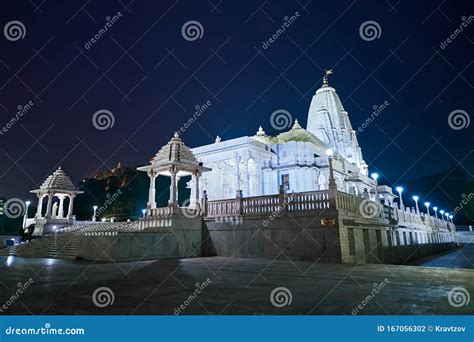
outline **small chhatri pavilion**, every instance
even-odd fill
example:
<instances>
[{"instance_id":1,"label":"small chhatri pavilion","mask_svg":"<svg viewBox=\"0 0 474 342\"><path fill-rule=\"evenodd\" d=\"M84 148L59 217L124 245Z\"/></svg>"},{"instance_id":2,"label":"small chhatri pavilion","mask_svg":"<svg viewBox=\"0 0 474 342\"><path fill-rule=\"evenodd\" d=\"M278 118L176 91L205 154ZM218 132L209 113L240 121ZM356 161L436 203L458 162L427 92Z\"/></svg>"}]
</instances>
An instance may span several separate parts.
<instances>
[{"instance_id":1,"label":"small chhatri pavilion","mask_svg":"<svg viewBox=\"0 0 474 342\"><path fill-rule=\"evenodd\" d=\"M35 235L39 235L50 232L52 231L54 226L58 228L72 224L74 220L73 213L73 206L75 195L82 193L82 191L77 191L71 180L64 172L60 166L58 169L48 176L38 189L30 191L31 193L35 193L38 198L37 212L35 216ZM43 215L43 202L46 197L47 199L46 210ZM66 199L68 202L68 209L66 214L64 209ZM56 203L54 200L55 196L58 200Z\"/></svg>"},{"instance_id":2,"label":"small chhatri pavilion","mask_svg":"<svg viewBox=\"0 0 474 342\"><path fill-rule=\"evenodd\" d=\"M189 208L199 210L200 208L200 200L199 179L203 172L211 171L211 169L203 166L196 158L192 152L182 141L176 132L174 136L165 146L164 145L152 159L150 165L139 167L136 170L147 172L150 179L149 197L147 205L147 216L155 216L160 212L156 207L156 199L155 180L159 175L171 177L170 194L168 206L175 209L178 208L177 202L178 190L177 185L180 177L191 175L191 195Z\"/></svg>"}]
</instances>

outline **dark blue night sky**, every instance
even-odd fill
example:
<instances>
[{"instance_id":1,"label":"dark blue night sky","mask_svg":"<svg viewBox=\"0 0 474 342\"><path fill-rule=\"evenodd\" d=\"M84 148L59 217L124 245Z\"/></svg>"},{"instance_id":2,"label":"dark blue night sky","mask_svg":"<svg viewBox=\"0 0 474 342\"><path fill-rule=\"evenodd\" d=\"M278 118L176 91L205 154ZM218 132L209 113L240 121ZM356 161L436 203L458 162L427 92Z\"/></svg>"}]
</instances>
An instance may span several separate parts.
<instances>
[{"instance_id":1,"label":"dark blue night sky","mask_svg":"<svg viewBox=\"0 0 474 342\"><path fill-rule=\"evenodd\" d=\"M472 178L473 163L473 123L461 129L452 129L447 119L452 111L462 111L465 119L474 112L473 102L474 70L473 64L474 18L458 33L454 33L473 14L471 1L276 1L97 1L0 1L1 24L0 47L0 126L4 127L15 114L16 108L32 101L34 105L13 125L0 136L0 193L4 196L23 197L60 164L75 182L94 175L97 171L114 167L119 161L128 166L143 165L192 116L197 105L213 103L181 136L189 147L212 143L217 135L225 139L255 134L260 124L269 135L280 133L271 127L269 117L276 109L285 109L305 127L311 97L320 85L325 68L335 68L329 84L335 87L356 130L372 114L373 107L388 102L387 108L359 134L359 142L369 167L394 181L432 174L457 165ZM112 128L97 130L92 123L93 114L102 108L111 111L115 121ZM13 20L21 21L26 31L25 38L13 41L6 39L3 27ZM190 20L198 21L203 27L202 38L192 41L185 40L180 29ZM374 21L380 26L379 37L373 40L363 40L358 29L367 21ZM265 50L263 45L296 11L300 16ZM122 16L86 50L85 45L119 11ZM449 43L439 46L454 34L455 38Z\"/></svg>"}]
</instances>

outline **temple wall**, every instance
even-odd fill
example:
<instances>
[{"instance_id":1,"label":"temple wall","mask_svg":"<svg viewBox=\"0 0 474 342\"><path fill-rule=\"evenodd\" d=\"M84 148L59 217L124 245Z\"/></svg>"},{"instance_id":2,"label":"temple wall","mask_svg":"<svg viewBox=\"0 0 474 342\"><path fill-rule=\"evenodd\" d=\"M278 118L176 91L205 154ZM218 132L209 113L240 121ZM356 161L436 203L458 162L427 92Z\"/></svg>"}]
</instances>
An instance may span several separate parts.
<instances>
[{"instance_id":1,"label":"temple wall","mask_svg":"<svg viewBox=\"0 0 474 342\"><path fill-rule=\"evenodd\" d=\"M204 220L204 234L203 255L250 258L270 258L341 263L377 263L400 264L451 248L456 247L455 235L447 231L427 231L424 225L397 226L382 218L365 219L361 217L354 219L353 215L347 215L342 211L325 212L304 215L292 213L290 218L289 214L278 215L272 221L268 217L244 217L220 220Z\"/></svg>"},{"instance_id":2,"label":"temple wall","mask_svg":"<svg viewBox=\"0 0 474 342\"><path fill-rule=\"evenodd\" d=\"M341 262L341 257L339 245L339 235L336 220L331 221L332 214L325 212L326 225L317 215L290 214L282 214L275 217L269 216L223 220L213 220L205 219L204 224L203 256L223 256L249 258L271 258L309 261L332 262Z\"/></svg>"},{"instance_id":3,"label":"temple wall","mask_svg":"<svg viewBox=\"0 0 474 342\"><path fill-rule=\"evenodd\" d=\"M87 260L110 261L122 261L145 260L167 258L175 258L194 257L201 256L202 230L202 219L181 219L171 220L171 227L151 227L142 231L134 232L119 232L113 233L109 232L95 233L91 233L84 236L82 248L82 258Z\"/></svg>"}]
</instances>

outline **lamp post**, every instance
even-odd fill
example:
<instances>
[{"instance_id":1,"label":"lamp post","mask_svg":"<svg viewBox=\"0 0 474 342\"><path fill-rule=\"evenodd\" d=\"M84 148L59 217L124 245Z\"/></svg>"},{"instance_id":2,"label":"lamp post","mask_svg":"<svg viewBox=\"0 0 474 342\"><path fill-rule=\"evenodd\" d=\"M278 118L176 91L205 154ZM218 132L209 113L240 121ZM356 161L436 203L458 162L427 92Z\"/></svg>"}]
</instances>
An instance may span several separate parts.
<instances>
[{"instance_id":1,"label":"lamp post","mask_svg":"<svg viewBox=\"0 0 474 342\"><path fill-rule=\"evenodd\" d=\"M446 222L449 223L449 213L447 212L446 211L444 215L446 216Z\"/></svg>"},{"instance_id":2,"label":"lamp post","mask_svg":"<svg viewBox=\"0 0 474 342\"><path fill-rule=\"evenodd\" d=\"M429 218L430 216L429 208L430 206L430 202L425 202L424 205L425 205L427 209L427 214Z\"/></svg>"},{"instance_id":3,"label":"lamp post","mask_svg":"<svg viewBox=\"0 0 474 342\"><path fill-rule=\"evenodd\" d=\"M28 208L31 202L30 201L26 201L25 204L26 205L25 209L25 213L23 219L23 228L26 228L26 222L28 218Z\"/></svg>"},{"instance_id":4,"label":"lamp post","mask_svg":"<svg viewBox=\"0 0 474 342\"><path fill-rule=\"evenodd\" d=\"M444 221L444 215L445 211L444 210L440 210L441 218L442 221Z\"/></svg>"},{"instance_id":5,"label":"lamp post","mask_svg":"<svg viewBox=\"0 0 474 342\"><path fill-rule=\"evenodd\" d=\"M420 215L419 207L418 204L419 196L416 195L412 197L415 202L416 210L417 215Z\"/></svg>"},{"instance_id":6,"label":"lamp post","mask_svg":"<svg viewBox=\"0 0 474 342\"><path fill-rule=\"evenodd\" d=\"M450 215L449 217L451 221L452 224L454 224L453 221L453 215Z\"/></svg>"},{"instance_id":7,"label":"lamp post","mask_svg":"<svg viewBox=\"0 0 474 342\"><path fill-rule=\"evenodd\" d=\"M332 165L334 151L331 149L327 149L326 152L327 157L328 155L329 167L329 179L328 186L329 184L329 189L336 189L337 187L336 182L334 176L333 167L333 163Z\"/></svg>"},{"instance_id":8,"label":"lamp post","mask_svg":"<svg viewBox=\"0 0 474 342\"><path fill-rule=\"evenodd\" d=\"M378 188L378 183L377 181L379 177L379 174L377 173L372 173L371 178L372 176L372 178L375 182L375 199L377 202L378 196L378 191L377 186Z\"/></svg>"},{"instance_id":9,"label":"lamp post","mask_svg":"<svg viewBox=\"0 0 474 342\"><path fill-rule=\"evenodd\" d=\"M93 206L93 212L94 210L92 218L92 222L96 222L96 213L98 206L96 205Z\"/></svg>"},{"instance_id":10,"label":"lamp post","mask_svg":"<svg viewBox=\"0 0 474 342\"><path fill-rule=\"evenodd\" d=\"M401 210L404 211L404 206L402 197L403 187L399 186L400 187L396 187L396 191L397 191L399 195L400 207Z\"/></svg>"},{"instance_id":11,"label":"lamp post","mask_svg":"<svg viewBox=\"0 0 474 342\"><path fill-rule=\"evenodd\" d=\"M146 210L147 209L142 209L142 217L145 218Z\"/></svg>"},{"instance_id":12,"label":"lamp post","mask_svg":"<svg viewBox=\"0 0 474 342\"><path fill-rule=\"evenodd\" d=\"M433 209L435 213L435 218L438 219L437 213L438 207L434 206L436 207L433 207Z\"/></svg>"}]
</instances>

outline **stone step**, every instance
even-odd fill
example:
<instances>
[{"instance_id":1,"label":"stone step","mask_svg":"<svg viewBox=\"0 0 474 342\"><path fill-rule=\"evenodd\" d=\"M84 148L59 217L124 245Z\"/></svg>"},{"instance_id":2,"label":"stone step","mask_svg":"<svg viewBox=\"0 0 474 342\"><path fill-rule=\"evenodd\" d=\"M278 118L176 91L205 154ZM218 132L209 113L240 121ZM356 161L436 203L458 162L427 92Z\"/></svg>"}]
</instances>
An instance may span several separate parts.
<instances>
[{"instance_id":1,"label":"stone step","mask_svg":"<svg viewBox=\"0 0 474 342\"><path fill-rule=\"evenodd\" d=\"M71 259L75 259L80 256L82 244L82 237L81 235L70 233L72 234L65 234L48 236L44 236L31 241L30 243L20 244L6 249L0 250L0 255L14 255L26 258L30 257L33 258L39 258L44 257L48 258Z\"/></svg>"}]
</instances>

